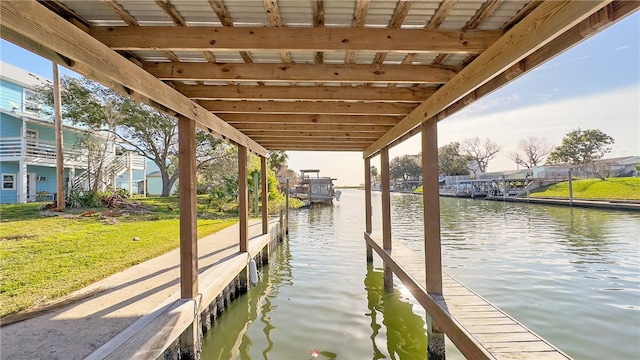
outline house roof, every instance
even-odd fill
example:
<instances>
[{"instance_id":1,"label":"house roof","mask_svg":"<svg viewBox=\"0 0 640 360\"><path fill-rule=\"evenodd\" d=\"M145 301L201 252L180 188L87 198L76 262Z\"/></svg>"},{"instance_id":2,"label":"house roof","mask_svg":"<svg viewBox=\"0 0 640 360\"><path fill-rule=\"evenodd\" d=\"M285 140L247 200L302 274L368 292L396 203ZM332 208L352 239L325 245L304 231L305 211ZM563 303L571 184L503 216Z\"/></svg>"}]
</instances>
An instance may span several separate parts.
<instances>
[{"instance_id":1,"label":"house roof","mask_svg":"<svg viewBox=\"0 0 640 360\"><path fill-rule=\"evenodd\" d=\"M60 0L35 2L5 1L1 2L3 30L1 36L146 103L193 120L200 127L262 155L268 150L331 150L362 151L366 158L419 132L421 123L438 122L570 47L636 11L640 5L639 1L591 1L413 0L274 0L256 1L202 0L74 1Z\"/></svg>"},{"instance_id":2,"label":"house roof","mask_svg":"<svg viewBox=\"0 0 640 360\"><path fill-rule=\"evenodd\" d=\"M23 69L7 63L5 62L0 62L0 78L19 85L24 87L32 89L38 86L42 85L49 80L44 77L27 71Z\"/></svg>"}]
</instances>

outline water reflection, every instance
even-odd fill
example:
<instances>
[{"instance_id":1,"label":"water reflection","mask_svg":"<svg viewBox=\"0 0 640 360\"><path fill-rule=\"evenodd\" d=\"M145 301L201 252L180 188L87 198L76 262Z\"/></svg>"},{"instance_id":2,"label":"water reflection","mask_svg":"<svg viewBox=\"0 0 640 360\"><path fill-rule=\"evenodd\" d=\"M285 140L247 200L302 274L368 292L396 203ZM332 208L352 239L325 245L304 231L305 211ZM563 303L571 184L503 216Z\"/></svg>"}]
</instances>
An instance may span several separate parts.
<instances>
[{"instance_id":1,"label":"water reflection","mask_svg":"<svg viewBox=\"0 0 640 360\"><path fill-rule=\"evenodd\" d=\"M389 289L384 289L384 271L380 268L376 269L372 264L368 264L364 284L367 291L368 307L370 311L367 315L371 318L370 324L372 332L371 339L373 350L373 359L380 359L386 357L379 348L376 341L382 327L381 322L385 326L386 334L386 346L389 356L393 359L423 359L427 353L427 340L424 319L413 312L413 305L405 299L397 288ZM382 314L382 320L377 316Z\"/></svg>"}]
</instances>

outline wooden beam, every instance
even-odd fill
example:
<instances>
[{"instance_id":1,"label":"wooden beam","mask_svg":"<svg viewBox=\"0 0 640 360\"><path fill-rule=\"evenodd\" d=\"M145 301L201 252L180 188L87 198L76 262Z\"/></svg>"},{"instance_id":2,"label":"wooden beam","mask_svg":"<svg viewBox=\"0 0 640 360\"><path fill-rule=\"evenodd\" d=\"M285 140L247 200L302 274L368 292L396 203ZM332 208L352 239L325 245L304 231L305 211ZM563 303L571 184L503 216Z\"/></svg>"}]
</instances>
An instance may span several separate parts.
<instances>
[{"instance_id":1,"label":"wooden beam","mask_svg":"<svg viewBox=\"0 0 640 360\"><path fill-rule=\"evenodd\" d=\"M399 122L402 118L395 116L376 116L372 115L364 116L342 115L322 114L310 114L292 115L264 114L266 115L256 114L249 115L241 114L219 114L220 118L228 123L233 125L241 123L268 124L349 124L372 125L380 125L393 126Z\"/></svg>"},{"instance_id":2,"label":"wooden beam","mask_svg":"<svg viewBox=\"0 0 640 360\"><path fill-rule=\"evenodd\" d=\"M248 251L248 215L249 217L248 201L247 166L247 148L242 146L238 146L238 184L239 188L238 192L239 232L239 251L244 252Z\"/></svg>"},{"instance_id":3,"label":"wooden beam","mask_svg":"<svg viewBox=\"0 0 640 360\"><path fill-rule=\"evenodd\" d=\"M217 114L232 114L236 113L245 114L323 114L346 115L359 115L404 116L410 113L417 106L413 104L379 103L361 103L302 101L223 101L202 100L197 102L206 109Z\"/></svg>"},{"instance_id":4,"label":"wooden beam","mask_svg":"<svg viewBox=\"0 0 640 360\"><path fill-rule=\"evenodd\" d=\"M262 222L262 234L267 234L269 221L268 210L269 187L268 184L268 172L267 161L266 157L260 157L261 169L261 202L262 210L261 208Z\"/></svg>"},{"instance_id":5,"label":"wooden beam","mask_svg":"<svg viewBox=\"0 0 640 360\"><path fill-rule=\"evenodd\" d=\"M252 124L239 123L234 126L235 128L241 131L250 130L272 130L284 132L312 131L335 132L378 132L385 131L391 128L391 126L377 125L356 125L348 124L350 125L338 124L313 124L309 125L303 124Z\"/></svg>"},{"instance_id":6,"label":"wooden beam","mask_svg":"<svg viewBox=\"0 0 640 360\"><path fill-rule=\"evenodd\" d=\"M478 11L474 15L467 23L463 28L463 31L472 30L477 28L499 7L503 0L489 0L484 2Z\"/></svg>"},{"instance_id":7,"label":"wooden beam","mask_svg":"<svg viewBox=\"0 0 640 360\"><path fill-rule=\"evenodd\" d=\"M448 16L457 2L457 0L449 0L441 2L438 8L430 20L426 27L428 29L438 29Z\"/></svg>"},{"instance_id":8,"label":"wooden beam","mask_svg":"<svg viewBox=\"0 0 640 360\"><path fill-rule=\"evenodd\" d=\"M372 143L374 141L370 140L354 139L349 140L345 139L339 140L317 139L309 139L289 140L285 141L280 139L263 139L258 142L267 147L275 145L281 146L280 145L324 145L328 146L337 144L346 145L351 145L359 147L366 146Z\"/></svg>"},{"instance_id":9,"label":"wooden beam","mask_svg":"<svg viewBox=\"0 0 640 360\"><path fill-rule=\"evenodd\" d=\"M435 88L411 87L399 87L392 89L381 87L369 87L313 86L298 86L293 88L286 86L249 86L245 85L227 86L193 85L178 84L175 89L191 99L212 100L218 99L225 100L243 100L260 99L267 100L330 101L334 100L353 101L400 102L407 102L411 103L422 102L435 93Z\"/></svg>"},{"instance_id":10,"label":"wooden beam","mask_svg":"<svg viewBox=\"0 0 640 360\"><path fill-rule=\"evenodd\" d=\"M286 139L291 137L308 138L322 138L343 137L355 139L371 139L375 140L385 133L383 132L351 132L317 131L282 132L277 130L247 130L242 132L257 140L268 138L281 138Z\"/></svg>"},{"instance_id":11,"label":"wooden beam","mask_svg":"<svg viewBox=\"0 0 640 360\"><path fill-rule=\"evenodd\" d=\"M533 11L499 40L467 66L391 130L365 151L364 157L371 156L394 141L469 93L521 60L550 42L557 37L611 1L564 2L555 1L549 2L544 2Z\"/></svg>"},{"instance_id":12,"label":"wooden beam","mask_svg":"<svg viewBox=\"0 0 640 360\"><path fill-rule=\"evenodd\" d=\"M500 30L471 30L464 32L457 30L433 29L367 28L295 27L200 27L152 26L91 27L90 34L112 49L132 51L144 50L185 51L366 51L378 51L390 53L398 53L435 54L439 53L462 54L478 54L484 51L505 33Z\"/></svg>"},{"instance_id":13,"label":"wooden beam","mask_svg":"<svg viewBox=\"0 0 640 360\"><path fill-rule=\"evenodd\" d=\"M203 81L211 80L222 81L259 81L282 82L335 82L408 83L443 84L450 80L457 72L456 68L440 66L422 65L359 65L311 64L255 64L220 63L214 64L204 63L144 63L144 69L152 75L162 80Z\"/></svg>"},{"instance_id":14,"label":"wooden beam","mask_svg":"<svg viewBox=\"0 0 640 360\"><path fill-rule=\"evenodd\" d=\"M429 294L442 294L442 272L441 249L440 215L439 198L439 176L437 130L437 122L426 122L421 125L422 137L422 167L423 189L423 209L425 262L426 282L426 289Z\"/></svg>"},{"instance_id":15,"label":"wooden beam","mask_svg":"<svg viewBox=\"0 0 640 360\"><path fill-rule=\"evenodd\" d=\"M129 26L140 26L139 22L120 4L114 0L101 0L100 2L113 11Z\"/></svg>"},{"instance_id":16,"label":"wooden beam","mask_svg":"<svg viewBox=\"0 0 640 360\"><path fill-rule=\"evenodd\" d=\"M390 186L389 154L389 148L383 148L380 152L381 172L381 177L382 217L383 248L386 250L391 250L391 231Z\"/></svg>"},{"instance_id":17,"label":"wooden beam","mask_svg":"<svg viewBox=\"0 0 640 360\"><path fill-rule=\"evenodd\" d=\"M22 2L2 1L0 5L0 15L2 19L2 26L51 50L75 62L86 64L81 68L77 66L76 70L87 69L82 75L99 80L105 77L162 105L197 122L198 126L216 132L237 143L242 144L258 154L267 155L265 149L189 99L94 39L89 35L63 19L54 15L41 4L34 2ZM58 62L59 58L49 59ZM113 83L103 84L108 86ZM100 75L94 77L96 73Z\"/></svg>"},{"instance_id":18,"label":"wooden beam","mask_svg":"<svg viewBox=\"0 0 640 360\"><path fill-rule=\"evenodd\" d=\"M313 20L313 26L319 28L324 27L325 21L325 13L324 0L312 0ZM324 61L324 56L323 52L316 52L314 60L316 64L322 64Z\"/></svg>"},{"instance_id":19,"label":"wooden beam","mask_svg":"<svg viewBox=\"0 0 640 360\"><path fill-rule=\"evenodd\" d=\"M155 0L156 3L165 13L172 21L175 25L180 26L188 26L186 21L172 4L167 0Z\"/></svg>"},{"instance_id":20,"label":"wooden beam","mask_svg":"<svg viewBox=\"0 0 640 360\"><path fill-rule=\"evenodd\" d=\"M178 116L178 122L179 144L179 189L180 197L179 201L180 211L180 267L181 299L189 299L197 297L198 293L198 275L197 226L196 181L196 170L195 151L196 147L195 134L195 123L189 119L183 116Z\"/></svg>"},{"instance_id":21,"label":"wooden beam","mask_svg":"<svg viewBox=\"0 0 640 360\"><path fill-rule=\"evenodd\" d=\"M364 160L365 170L364 174L365 178L364 180L365 188L365 232L369 234L372 233L372 211L371 188L372 184L371 171L371 158L365 158ZM367 246L367 255L371 249L370 246ZM366 257L369 258L369 256Z\"/></svg>"},{"instance_id":22,"label":"wooden beam","mask_svg":"<svg viewBox=\"0 0 640 360\"><path fill-rule=\"evenodd\" d=\"M268 147L269 150L296 151L319 151L342 152L359 152L363 151L366 147L366 145L360 146L345 145L341 144L323 145L300 145L283 144L279 145L273 145Z\"/></svg>"}]
</instances>

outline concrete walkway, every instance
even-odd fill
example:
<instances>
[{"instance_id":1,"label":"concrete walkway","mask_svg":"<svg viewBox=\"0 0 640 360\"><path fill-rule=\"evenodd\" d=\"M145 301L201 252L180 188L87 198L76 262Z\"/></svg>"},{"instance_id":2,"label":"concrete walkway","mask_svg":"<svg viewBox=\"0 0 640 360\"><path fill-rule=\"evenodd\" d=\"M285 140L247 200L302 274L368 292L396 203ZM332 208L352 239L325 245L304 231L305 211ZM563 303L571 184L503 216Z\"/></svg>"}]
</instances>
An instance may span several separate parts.
<instances>
[{"instance_id":1,"label":"concrete walkway","mask_svg":"<svg viewBox=\"0 0 640 360\"><path fill-rule=\"evenodd\" d=\"M127 269L75 292L71 297L81 299L66 306L24 321L4 326L0 330L0 359L83 359L143 316L161 306L180 299L180 263L179 249L170 252ZM200 239L198 243L199 269L204 269L239 251L239 226L235 224L219 232ZM249 238L261 234L261 220L254 220L249 223Z\"/></svg>"}]
</instances>

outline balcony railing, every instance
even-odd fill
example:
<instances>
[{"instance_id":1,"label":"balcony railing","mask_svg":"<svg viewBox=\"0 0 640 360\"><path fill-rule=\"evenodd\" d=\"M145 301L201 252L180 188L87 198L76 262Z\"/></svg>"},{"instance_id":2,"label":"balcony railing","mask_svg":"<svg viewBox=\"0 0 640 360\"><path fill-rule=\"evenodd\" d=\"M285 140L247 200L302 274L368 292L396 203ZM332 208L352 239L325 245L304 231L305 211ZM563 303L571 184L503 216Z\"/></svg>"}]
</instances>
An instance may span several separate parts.
<instances>
[{"instance_id":1,"label":"balcony railing","mask_svg":"<svg viewBox=\"0 0 640 360\"><path fill-rule=\"evenodd\" d=\"M56 146L55 142L51 141L40 140L36 141L22 137L4 137L0 139L0 159L5 161L8 160L18 160L23 159L29 162L44 164L55 164L56 160ZM86 164L87 160L86 156L79 151L68 147L63 147L63 152L65 164L81 167Z\"/></svg>"}]
</instances>

